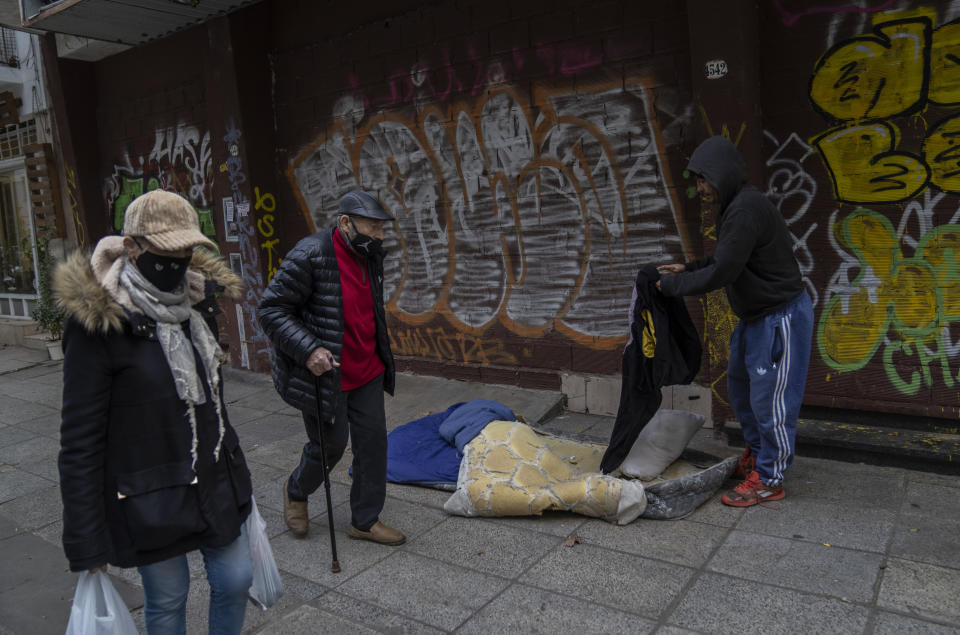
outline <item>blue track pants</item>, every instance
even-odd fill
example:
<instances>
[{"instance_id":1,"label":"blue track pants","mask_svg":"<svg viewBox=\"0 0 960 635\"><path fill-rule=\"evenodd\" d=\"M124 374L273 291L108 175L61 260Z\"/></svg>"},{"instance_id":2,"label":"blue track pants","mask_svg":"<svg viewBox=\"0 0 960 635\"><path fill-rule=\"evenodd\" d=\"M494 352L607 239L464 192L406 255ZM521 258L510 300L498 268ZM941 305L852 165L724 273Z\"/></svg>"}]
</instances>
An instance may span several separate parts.
<instances>
[{"instance_id":1,"label":"blue track pants","mask_svg":"<svg viewBox=\"0 0 960 635\"><path fill-rule=\"evenodd\" d=\"M740 423L746 443L757 460L757 473L766 485L779 485L794 457L797 420L802 401L810 358L813 329L813 312L809 295L805 291L793 301L778 311L751 321L738 323L731 338L728 371L728 393L731 405Z\"/></svg>"}]
</instances>

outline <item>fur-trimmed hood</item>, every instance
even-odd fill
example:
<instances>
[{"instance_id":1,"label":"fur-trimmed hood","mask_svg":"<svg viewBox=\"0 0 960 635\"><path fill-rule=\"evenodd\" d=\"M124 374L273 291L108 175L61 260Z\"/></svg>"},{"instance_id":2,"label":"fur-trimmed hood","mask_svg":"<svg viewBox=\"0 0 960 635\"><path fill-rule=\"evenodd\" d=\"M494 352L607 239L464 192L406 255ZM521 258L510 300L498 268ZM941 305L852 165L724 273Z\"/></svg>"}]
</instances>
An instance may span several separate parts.
<instances>
[{"instance_id":1,"label":"fur-trimmed hood","mask_svg":"<svg viewBox=\"0 0 960 635\"><path fill-rule=\"evenodd\" d=\"M100 240L92 255L77 249L53 270L52 287L57 304L63 308L67 315L78 321L88 332L105 334L122 330L126 312L140 312L134 306L125 290L119 285L119 275L126 257L121 236L109 236ZM205 249L195 249L186 275L190 285L190 301L194 304L204 299L205 281L211 280L224 288L223 294L233 299L239 299L244 289L244 281L233 273L223 259Z\"/></svg>"}]
</instances>

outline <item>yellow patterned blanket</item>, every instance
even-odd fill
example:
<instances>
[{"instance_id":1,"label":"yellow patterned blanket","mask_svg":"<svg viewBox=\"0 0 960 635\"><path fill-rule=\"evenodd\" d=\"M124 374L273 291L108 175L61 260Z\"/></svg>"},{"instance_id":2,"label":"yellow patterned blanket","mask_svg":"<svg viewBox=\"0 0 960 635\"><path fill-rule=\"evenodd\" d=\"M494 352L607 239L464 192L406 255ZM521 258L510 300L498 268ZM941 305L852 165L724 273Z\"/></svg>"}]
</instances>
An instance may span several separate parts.
<instances>
[{"instance_id":1,"label":"yellow patterned blanket","mask_svg":"<svg viewBox=\"0 0 960 635\"><path fill-rule=\"evenodd\" d=\"M574 440L541 433L520 422L494 421L489 424L465 448L456 490L443 507L448 513L466 516L540 515L546 510L565 510L622 524L631 522L643 513L648 502L641 481L622 479L600 473L600 460L607 445Z\"/></svg>"}]
</instances>

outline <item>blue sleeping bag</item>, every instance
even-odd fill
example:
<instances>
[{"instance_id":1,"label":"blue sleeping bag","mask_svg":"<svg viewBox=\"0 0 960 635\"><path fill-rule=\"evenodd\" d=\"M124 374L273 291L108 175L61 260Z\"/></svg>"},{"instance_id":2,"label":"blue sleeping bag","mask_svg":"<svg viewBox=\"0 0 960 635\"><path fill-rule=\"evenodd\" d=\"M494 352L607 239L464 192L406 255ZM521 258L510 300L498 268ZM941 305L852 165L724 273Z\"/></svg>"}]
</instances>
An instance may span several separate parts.
<instances>
[{"instance_id":1,"label":"blue sleeping bag","mask_svg":"<svg viewBox=\"0 0 960 635\"><path fill-rule=\"evenodd\" d=\"M414 484L447 489L455 486L458 478L463 448L471 440L491 421L499 419L514 420L514 414L505 405L492 401L476 399L469 402L455 404L442 413L432 414L397 427L387 435L387 478L389 482Z\"/></svg>"}]
</instances>

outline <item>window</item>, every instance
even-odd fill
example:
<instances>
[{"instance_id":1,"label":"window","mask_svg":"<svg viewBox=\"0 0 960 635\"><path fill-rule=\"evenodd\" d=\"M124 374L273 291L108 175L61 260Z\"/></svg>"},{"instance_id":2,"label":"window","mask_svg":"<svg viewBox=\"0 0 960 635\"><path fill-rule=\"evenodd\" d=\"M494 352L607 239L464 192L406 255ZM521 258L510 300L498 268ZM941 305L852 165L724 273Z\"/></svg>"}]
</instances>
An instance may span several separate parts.
<instances>
[{"instance_id":1,"label":"window","mask_svg":"<svg viewBox=\"0 0 960 635\"><path fill-rule=\"evenodd\" d=\"M35 294L35 279L34 238L31 213L26 197L25 173L21 170L14 173L0 174L0 294Z\"/></svg>"}]
</instances>

